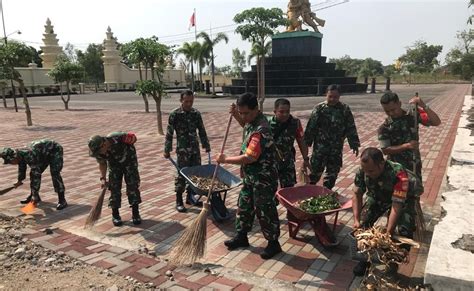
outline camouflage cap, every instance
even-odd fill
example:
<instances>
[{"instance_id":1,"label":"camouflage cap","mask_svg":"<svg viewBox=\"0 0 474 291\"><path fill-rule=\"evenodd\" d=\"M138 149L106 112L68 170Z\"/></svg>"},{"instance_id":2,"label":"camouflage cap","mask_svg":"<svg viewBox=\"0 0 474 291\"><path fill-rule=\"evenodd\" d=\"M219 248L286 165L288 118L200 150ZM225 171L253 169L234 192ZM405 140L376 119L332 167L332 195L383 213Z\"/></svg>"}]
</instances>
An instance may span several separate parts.
<instances>
[{"instance_id":1,"label":"camouflage cap","mask_svg":"<svg viewBox=\"0 0 474 291\"><path fill-rule=\"evenodd\" d=\"M4 159L4 164L8 164L9 163L16 158L16 151L11 148L6 147L2 149L1 149L0 153L0 157Z\"/></svg>"},{"instance_id":2,"label":"camouflage cap","mask_svg":"<svg viewBox=\"0 0 474 291\"><path fill-rule=\"evenodd\" d=\"M104 137L97 135L91 136L88 142L89 152L90 157L91 156L95 156L98 154L98 150L99 152L101 146L105 140Z\"/></svg>"}]
</instances>

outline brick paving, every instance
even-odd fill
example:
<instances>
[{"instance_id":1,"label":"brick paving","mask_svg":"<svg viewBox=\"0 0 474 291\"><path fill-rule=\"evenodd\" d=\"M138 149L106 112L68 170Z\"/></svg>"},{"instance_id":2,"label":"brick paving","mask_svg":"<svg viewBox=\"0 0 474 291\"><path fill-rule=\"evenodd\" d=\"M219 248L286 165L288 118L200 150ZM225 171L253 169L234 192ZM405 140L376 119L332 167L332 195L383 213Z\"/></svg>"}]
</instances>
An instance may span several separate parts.
<instances>
[{"instance_id":1,"label":"brick paving","mask_svg":"<svg viewBox=\"0 0 474 291\"><path fill-rule=\"evenodd\" d=\"M54 208L57 198L53 190L49 172L43 174L41 196L43 201L34 216L38 223L37 232L30 233L28 237L49 249L60 250L89 264L109 269L119 274L132 277L143 282L151 282L162 288L248 290L258 286L222 272L218 274L208 274L197 268L174 268L165 261L166 253L183 230L196 216L200 209L192 208L185 214L174 211L174 167L161 156L164 138L156 134L156 116L135 111L119 110L77 110L68 112L42 108L34 108L33 119L35 126L26 128L24 114L1 108L0 113L0 146L22 147L30 140L49 137L56 140L64 146L65 163L63 173L69 207L65 211L57 212ZM280 243L285 252L266 262L258 255L265 245L265 241L256 224L250 238L250 249L228 252L222 242L234 234L233 221L218 223L209 217L207 223L207 254L202 262L217 267L251 273L254 277L287 282L298 288L341 290L349 288L353 278L352 268L356 263L349 258L345 236L350 231L352 223L352 211L340 212L335 235L342 240L341 245L330 251L325 249L317 242L311 229L307 226L301 229L297 239L290 238L286 221L286 210L279 205L278 209L282 223ZM134 131L138 138L137 147L142 183L141 187L143 204L141 205L142 225L136 226L131 225L131 212L124 198L121 213L125 226L118 228L111 224L111 210L104 207L101 219L91 231L82 230L85 218L100 191L98 166L94 159L88 157L87 138L94 134L104 134L115 130ZM446 167L455 137L462 102L469 89L467 85L449 86L444 95L432 99L429 105L441 115L442 125L435 129L420 128L422 140L421 149L423 160L426 193L422 197L423 207L431 207L434 203L445 175ZM384 113L355 111L355 118L363 147L378 145L375 134L377 127L383 120ZM351 186L357 167L357 160L345 146L344 165L334 189L347 196L351 196ZM226 113L204 113L204 120L213 151L217 151L221 144ZM28 194L28 186L24 185L0 197L0 211L20 208L19 200ZM237 153L240 147L241 131L237 124L233 123L225 153ZM0 188L5 188L16 181L16 168L11 166L1 166ZM234 214L238 190L233 190L228 194L226 204ZM156 249L157 258L135 252L142 245ZM414 251L410 265L402 268L401 273L408 276L412 273L417 257ZM306 123L311 110L293 112ZM168 281L164 274L169 269L174 269L174 281ZM54 228L54 235L47 235L39 230L47 226ZM225 165L227 169L238 175L238 167Z\"/></svg>"}]
</instances>

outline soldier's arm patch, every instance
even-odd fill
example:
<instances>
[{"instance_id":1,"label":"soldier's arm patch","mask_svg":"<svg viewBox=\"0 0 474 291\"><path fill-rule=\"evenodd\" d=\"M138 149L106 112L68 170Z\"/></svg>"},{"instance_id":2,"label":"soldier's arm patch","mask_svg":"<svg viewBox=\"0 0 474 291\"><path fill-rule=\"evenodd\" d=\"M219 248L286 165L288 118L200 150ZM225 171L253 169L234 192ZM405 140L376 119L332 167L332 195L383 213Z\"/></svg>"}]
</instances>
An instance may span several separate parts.
<instances>
[{"instance_id":1,"label":"soldier's arm patch","mask_svg":"<svg viewBox=\"0 0 474 291\"><path fill-rule=\"evenodd\" d=\"M404 171L401 171L396 174L397 182L394 186L394 188L392 198L393 201L397 201L401 202L405 201L407 196L409 185L409 181L407 173Z\"/></svg>"},{"instance_id":2,"label":"soldier's arm patch","mask_svg":"<svg viewBox=\"0 0 474 291\"><path fill-rule=\"evenodd\" d=\"M261 153L261 134L259 133L255 133L250 137L247 148L245 154L246 155L253 158L257 160L260 157Z\"/></svg>"},{"instance_id":3,"label":"soldier's arm patch","mask_svg":"<svg viewBox=\"0 0 474 291\"><path fill-rule=\"evenodd\" d=\"M123 142L129 145L133 145L137 140L136 135L134 133L130 132L126 134L123 138Z\"/></svg>"}]
</instances>

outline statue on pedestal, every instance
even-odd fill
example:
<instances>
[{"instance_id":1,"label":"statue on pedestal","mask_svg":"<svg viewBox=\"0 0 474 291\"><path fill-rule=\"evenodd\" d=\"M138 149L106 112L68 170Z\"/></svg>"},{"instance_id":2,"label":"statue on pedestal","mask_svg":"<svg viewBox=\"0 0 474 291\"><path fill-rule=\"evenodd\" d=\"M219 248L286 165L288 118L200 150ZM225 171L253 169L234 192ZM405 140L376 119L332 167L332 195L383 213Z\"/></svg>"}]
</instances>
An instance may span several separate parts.
<instances>
[{"instance_id":1,"label":"statue on pedestal","mask_svg":"<svg viewBox=\"0 0 474 291\"><path fill-rule=\"evenodd\" d=\"M319 32L318 26L324 27L325 23L325 20L318 18L315 13L311 11L311 5L309 0L289 0L287 14L290 24L287 28L286 32L297 31L302 31L302 24L304 23L312 27L315 32ZM299 20L301 16L302 20Z\"/></svg>"}]
</instances>

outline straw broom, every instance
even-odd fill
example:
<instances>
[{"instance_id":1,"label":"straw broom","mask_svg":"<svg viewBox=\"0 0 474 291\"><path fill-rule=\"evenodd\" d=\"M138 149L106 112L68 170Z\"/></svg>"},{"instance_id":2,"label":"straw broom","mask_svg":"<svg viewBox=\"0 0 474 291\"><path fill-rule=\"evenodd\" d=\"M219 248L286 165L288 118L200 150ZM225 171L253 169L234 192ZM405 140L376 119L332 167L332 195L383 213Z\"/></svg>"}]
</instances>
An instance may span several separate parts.
<instances>
[{"instance_id":1,"label":"straw broom","mask_svg":"<svg viewBox=\"0 0 474 291\"><path fill-rule=\"evenodd\" d=\"M107 191L107 187L104 187L96 202L93 206L85 222L84 228L91 228L98 220L100 218L103 204L106 191Z\"/></svg>"},{"instance_id":2,"label":"straw broom","mask_svg":"<svg viewBox=\"0 0 474 291\"><path fill-rule=\"evenodd\" d=\"M206 244L207 226L207 216L210 204L210 198L214 187L214 183L219 165L217 162L213 175L207 198L203 204L203 207L200 213L196 218L183 232L180 238L176 242L170 253L170 262L178 266L188 264L192 264L204 256ZM223 154L232 119L232 115L230 115L220 153Z\"/></svg>"}]
</instances>

